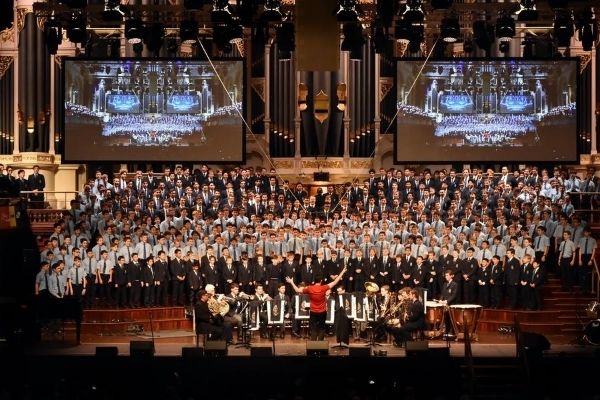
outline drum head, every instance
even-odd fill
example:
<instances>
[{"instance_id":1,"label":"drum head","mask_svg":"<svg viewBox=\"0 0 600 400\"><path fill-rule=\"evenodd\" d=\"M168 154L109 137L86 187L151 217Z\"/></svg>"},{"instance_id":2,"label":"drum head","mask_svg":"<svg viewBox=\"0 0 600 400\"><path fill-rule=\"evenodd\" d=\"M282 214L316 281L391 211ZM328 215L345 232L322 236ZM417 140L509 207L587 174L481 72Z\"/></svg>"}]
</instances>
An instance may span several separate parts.
<instances>
[{"instance_id":1,"label":"drum head","mask_svg":"<svg viewBox=\"0 0 600 400\"><path fill-rule=\"evenodd\" d=\"M593 320L587 323L584 331L585 333L585 339L591 344L596 345L600 345L600 321L599 319Z\"/></svg>"},{"instance_id":2,"label":"drum head","mask_svg":"<svg viewBox=\"0 0 600 400\"><path fill-rule=\"evenodd\" d=\"M457 305L451 305L448 307L455 309L475 309L482 308L482 306L481 305L473 304L459 304Z\"/></svg>"}]
</instances>

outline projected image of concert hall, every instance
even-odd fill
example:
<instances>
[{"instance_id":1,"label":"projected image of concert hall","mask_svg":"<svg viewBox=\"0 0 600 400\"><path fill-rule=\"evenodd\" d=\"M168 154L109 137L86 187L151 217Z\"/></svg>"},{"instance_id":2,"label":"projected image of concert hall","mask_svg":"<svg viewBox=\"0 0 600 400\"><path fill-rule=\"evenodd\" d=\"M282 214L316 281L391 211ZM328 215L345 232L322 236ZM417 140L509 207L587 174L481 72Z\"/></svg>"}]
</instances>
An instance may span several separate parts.
<instances>
[{"instance_id":1,"label":"projected image of concert hall","mask_svg":"<svg viewBox=\"0 0 600 400\"><path fill-rule=\"evenodd\" d=\"M215 62L215 67L227 89L223 88L209 62L134 60L104 61L78 60L72 59L65 62L65 135L67 140L76 144L94 144L94 151L89 157L100 159L114 159L120 156L121 147L125 147L134 158L147 157L148 151L167 152L179 151L181 159L203 155L223 160L233 161L241 159L241 146L243 83L243 61ZM78 148L79 154L67 154L67 158L82 158L82 149Z\"/></svg>"},{"instance_id":2,"label":"projected image of concert hall","mask_svg":"<svg viewBox=\"0 0 600 400\"><path fill-rule=\"evenodd\" d=\"M423 65L422 61L399 62L397 79L398 101L398 150L402 155L415 154L415 146L421 146L428 158L440 150L447 154L452 152L457 159L482 160L492 158L523 160L534 158L537 151L552 151L556 160L569 160L575 158L575 147L569 144L576 132L577 62L553 61L499 60L493 61L467 60L435 61ZM408 134L416 129L422 135L416 137Z\"/></svg>"}]
</instances>

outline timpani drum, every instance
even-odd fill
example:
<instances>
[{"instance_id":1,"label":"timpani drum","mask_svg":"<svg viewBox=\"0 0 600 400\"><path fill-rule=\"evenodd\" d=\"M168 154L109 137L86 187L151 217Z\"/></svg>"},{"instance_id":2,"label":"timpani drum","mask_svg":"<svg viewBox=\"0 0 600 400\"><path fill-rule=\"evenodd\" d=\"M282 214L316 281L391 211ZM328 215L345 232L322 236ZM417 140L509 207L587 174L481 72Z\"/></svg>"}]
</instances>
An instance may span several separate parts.
<instances>
[{"instance_id":1,"label":"timpani drum","mask_svg":"<svg viewBox=\"0 0 600 400\"><path fill-rule=\"evenodd\" d=\"M476 332L479 318L483 309L481 305L471 304L462 304L458 305L453 305L449 306L450 317L457 339L464 339L465 333L467 331L471 339L477 341L477 336Z\"/></svg>"},{"instance_id":2,"label":"timpani drum","mask_svg":"<svg viewBox=\"0 0 600 400\"><path fill-rule=\"evenodd\" d=\"M443 322L445 305L438 302L432 301L428 301L425 303L426 309L426 320L428 324L430 338L434 337L441 333L440 330Z\"/></svg>"}]
</instances>

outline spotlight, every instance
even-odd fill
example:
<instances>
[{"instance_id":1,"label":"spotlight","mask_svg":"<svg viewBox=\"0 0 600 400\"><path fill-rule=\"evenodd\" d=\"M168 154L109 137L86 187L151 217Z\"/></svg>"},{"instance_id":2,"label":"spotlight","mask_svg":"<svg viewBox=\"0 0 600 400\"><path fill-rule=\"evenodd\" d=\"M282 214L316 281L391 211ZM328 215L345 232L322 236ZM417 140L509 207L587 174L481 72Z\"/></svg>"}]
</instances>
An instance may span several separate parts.
<instances>
[{"instance_id":1,"label":"spotlight","mask_svg":"<svg viewBox=\"0 0 600 400\"><path fill-rule=\"evenodd\" d=\"M211 21L214 23L228 23L231 21L232 17L231 11L228 0L214 0L213 9L211 13Z\"/></svg>"},{"instance_id":2,"label":"spotlight","mask_svg":"<svg viewBox=\"0 0 600 400\"><path fill-rule=\"evenodd\" d=\"M474 41L477 46L484 51L489 52L491 46L495 39L495 27L483 20L478 20L473 23L473 29Z\"/></svg>"},{"instance_id":3,"label":"spotlight","mask_svg":"<svg viewBox=\"0 0 600 400\"><path fill-rule=\"evenodd\" d=\"M197 10L202 9L205 3L205 0L184 0L183 4L185 9L188 10Z\"/></svg>"},{"instance_id":4,"label":"spotlight","mask_svg":"<svg viewBox=\"0 0 600 400\"><path fill-rule=\"evenodd\" d=\"M432 8L435 9L447 9L451 8L452 4L453 4L453 0L432 0L431 3Z\"/></svg>"},{"instance_id":5,"label":"spotlight","mask_svg":"<svg viewBox=\"0 0 600 400\"><path fill-rule=\"evenodd\" d=\"M291 59L291 54L295 49L295 45L294 24L291 22L283 22L276 30L276 38L275 38L278 50L278 54L279 60L286 61Z\"/></svg>"},{"instance_id":6,"label":"spotlight","mask_svg":"<svg viewBox=\"0 0 600 400\"><path fill-rule=\"evenodd\" d=\"M536 8L536 0L520 0L520 9L516 12L519 21L534 21L538 19L538 12Z\"/></svg>"},{"instance_id":7,"label":"spotlight","mask_svg":"<svg viewBox=\"0 0 600 400\"><path fill-rule=\"evenodd\" d=\"M572 15L568 10L563 12L556 12L554 22L554 35L557 41L558 47L569 47L571 38L574 33L574 28Z\"/></svg>"},{"instance_id":8,"label":"spotlight","mask_svg":"<svg viewBox=\"0 0 600 400\"><path fill-rule=\"evenodd\" d=\"M105 21L121 21L124 14L120 7L120 0L105 0L104 10L102 14L102 19Z\"/></svg>"},{"instance_id":9,"label":"spotlight","mask_svg":"<svg viewBox=\"0 0 600 400\"><path fill-rule=\"evenodd\" d=\"M406 20L412 23L422 23L424 20L424 14L422 8L422 0L407 0L406 7L403 16Z\"/></svg>"},{"instance_id":10,"label":"spotlight","mask_svg":"<svg viewBox=\"0 0 600 400\"><path fill-rule=\"evenodd\" d=\"M179 34L181 41L181 43L192 44L197 41L198 31L198 23L192 19L187 20L181 20Z\"/></svg>"},{"instance_id":11,"label":"spotlight","mask_svg":"<svg viewBox=\"0 0 600 400\"><path fill-rule=\"evenodd\" d=\"M396 23L394 35L397 42L407 44L409 43L412 35L412 24L406 19L403 18L395 22Z\"/></svg>"},{"instance_id":12,"label":"spotlight","mask_svg":"<svg viewBox=\"0 0 600 400\"><path fill-rule=\"evenodd\" d=\"M499 50L504 54L508 53L510 49L510 41L501 41L499 44Z\"/></svg>"},{"instance_id":13,"label":"spotlight","mask_svg":"<svg viewBox=\"0 0 600 400\"><path fill-rule=\"evenodd\" d=\"M357 4L357 0L338 0L339 8L337 12L337 20L340 22L356 22L358 19L358 14L356 8Z\"/></svg>"},{"instance_id":14,"label":"spotlight","mask_svg":"<svg viewBox=\"0 0 600 400\"><path fill-rule=\"evenodd\" d=\"M141 19L137 18L132 18L125 21L125 36L128 41L128 43L133 44L142 42L142 40L144 33L144 27Z\"/></svg>"},{"instance_id":15,"label":"spotlight","mask_svg":"<svg viewBox=\"0 0 600 400\"><path fill-rule=\"evenodd\" d=\"M374 29L372 40L373 45L375 50L375 53L379 54L383 54L385 52L387 41L387 35L385 31L385 27L380 23L376 23Z\"/></svg>"},{"instance_id":16,"label":"spotlight","mask_svg":"<svg viewBox=\"0 0 600 400\"><path fill-rule=\"evenodd\" d=\"M282 14L280 10L281 0L265 0L264 9L263 13L261 15L261 19L265 22L278 22L282 20Z\"/></svg>"},{"instance_id":17,"label":"spotlight","mask_svg":"<svg viewBox=\"0 0 600 400\"><path fill-rule=\"evenodd\" d=\"M69 40L73 43L82 43L86 42L87 37L86 26L86 21L84 17L81 13L73 13L69 22L67 30L67 36Z\"/></svg>"},{"instance_id":18,"label":"spotlight","mask_svg":"<svg viewBox=\"0 0 600 400\"><path fill-rule=\"evenodd\" d=\"M145 38L144 42L147 46L148 50L156 54L158 54L162 48L165 30L163 23L155 22L146 30Z\"/></svg>"},{"instance_id":19,"label":"spotlight","mask_svg":"<svg viewBox=\"0 0 600 400\"><path fill-rule=\"evenodd\" d=\"M49 54L56 54L59 46L62 42L62 27L59 21L58 21L52 17L44 24L45 41Z\"/></svg>"},{"instance_id":20,"label":"spotlight","mask_svg":"<svg viewBox=\"0 0 600 400\"><path fill-rule=\"evenodd\" d=\"M598 38L598 32L597 23L594 12L593 8L589 7L583 11L582 16L578 23L578 35L579 39L582 43L582 46L585 51L589 51L593 49L594 43Z\"/></svg>"},{"instance_id":21,"label":"spotlight","mask_svg":"<svg viewBox=\"0 0 600 400\"><path fill-rule=\"evenodd\" d=\"M234 44L242 42L243 38L243 27L239 22L239 20L234 20L229 26L229 42L233 44Z\"/></svg>"},{"instance_id":22,"label":"spotlight","mask_svg":"<svg viewBox=\"0 0 600 400\"><path fill-rule=\"evenodd\" d=\"M515 22L513 18L507 15L503 15L498 18L496 24L496 35L500 41L510 41L514 37L516 32L515 27Z\"/></svg>"},{"instance_id":23,"label":"spotlight","mask_svg":"<svg viewBox=\"0 0 600 400\"><path fill-rule=\"evenodd\" d=\"M441 26L441 35L444 41L449 43L453 43L457 41L460 35L460 27L459 22L457 17L451 16L453 17L447 17L443 18Z\"/></svg>"}]
</instances>

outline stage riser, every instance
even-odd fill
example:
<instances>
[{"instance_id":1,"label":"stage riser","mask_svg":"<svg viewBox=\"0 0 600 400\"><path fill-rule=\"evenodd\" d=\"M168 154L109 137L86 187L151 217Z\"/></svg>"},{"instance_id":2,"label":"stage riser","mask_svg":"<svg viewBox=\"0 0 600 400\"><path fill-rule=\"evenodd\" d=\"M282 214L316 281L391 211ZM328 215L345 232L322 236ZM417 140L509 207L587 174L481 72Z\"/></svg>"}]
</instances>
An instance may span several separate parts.
<instances>
[{"instance_id":1,"label":"stage riser","mask_svg":"<svg viewBox=\"0 0 600 400\"><path fill-rule=\"evenodd\" d=\"M156 333L165 330L184 330L192 332L192 321L187 319L178 319L174 320L154 320L151 328L151 324L149 320L141 320L133 322L95 323L82 323L81 328L82 335L113 335L117 334L122 335L133 333L128 329L133 326L143 326L143 335L150 335L153 328L155 334ZM74 323L65 323L65 329L74 330Z\"/></svg>"},{"instance_id":2,"label":"stage riser","mask_svg":"<svg viewBox=\"0 0 600 400\"><path fill-rule=\"evenodd\" d=\"M165 307L163 308L149 308L127 309L89 309L84 311L83 322L102 322L125 321L131 321L148 320L152 319L156 320L165 319L185 319L184 307Z\"/></svg>"}]
</instances>

